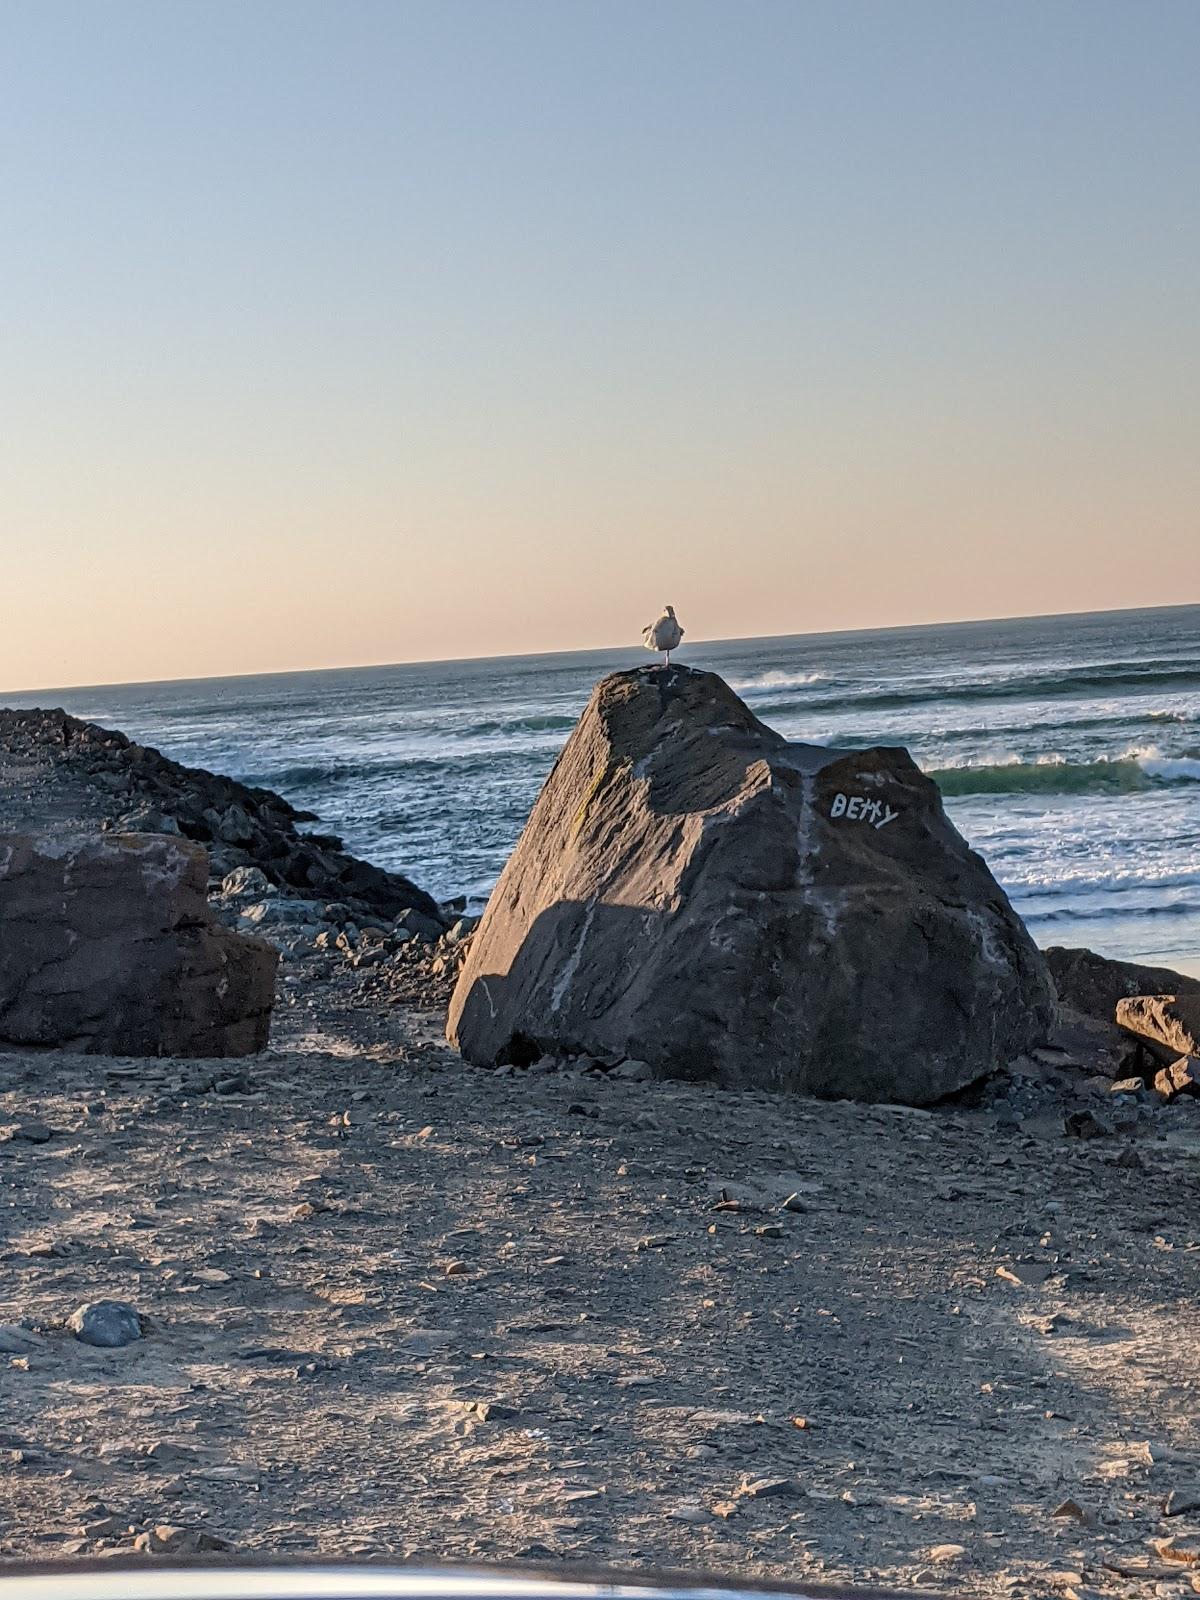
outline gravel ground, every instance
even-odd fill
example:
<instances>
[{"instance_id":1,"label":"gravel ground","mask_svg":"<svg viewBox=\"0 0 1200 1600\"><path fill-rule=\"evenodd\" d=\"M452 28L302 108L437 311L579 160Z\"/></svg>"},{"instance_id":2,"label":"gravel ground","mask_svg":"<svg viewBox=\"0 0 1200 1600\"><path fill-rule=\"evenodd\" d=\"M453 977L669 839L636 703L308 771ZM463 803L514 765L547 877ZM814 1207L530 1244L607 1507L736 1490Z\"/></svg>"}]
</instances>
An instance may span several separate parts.
<instances>
[{"instance_id":1,"label":"gravel ground","mask_svg":"<svg viewBox=\"0 0 1200 1600\"><path fill-rule=\"evenodd\" d=\"M1200 1105L1156 1110L1132 1136L1066 1140L1055 1092L1018 1128L995 1110L871 1108L562 1072L507 1075L469 1069L436 1041L439 1019L398 1005L363 1008L329 959L286 966L275 1046L238 1081L237 1064L0 1056L0 1323L0 1504L0 1558L127 1551L156 1524L172 1524L244 1552L605 1563L923 1587L956 1595L1191 1594L1187 1565L1158 1553L1158 1541L1200 1539L1200 1511L1163 1512L1200 1501L1196 1200ZM64 1323L81 1302L128 1300L144 1318L142 1339L110 1351L77 1342Z\"/></svg>"}]
</instances>

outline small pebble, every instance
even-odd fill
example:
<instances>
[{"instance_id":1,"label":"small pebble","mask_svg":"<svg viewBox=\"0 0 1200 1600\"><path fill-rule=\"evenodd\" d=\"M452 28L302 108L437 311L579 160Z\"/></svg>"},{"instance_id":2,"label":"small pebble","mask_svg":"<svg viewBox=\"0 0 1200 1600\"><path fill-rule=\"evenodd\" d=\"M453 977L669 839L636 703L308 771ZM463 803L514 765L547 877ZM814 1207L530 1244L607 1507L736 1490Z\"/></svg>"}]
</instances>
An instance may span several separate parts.
<instances>
[{"instance_id":1,"label":"small pebble","mask_svg":"<svg viewBox=\"0 0 1200 1600\"><path fill-rule=\"evenodd\" d=\"M126 1302L103 1300L80 1305L68 1320L67 1327L80 1342L99 1348L115 1348L127 1345L143 1337L141 1320L135 1309Z\"/></svg>"},{"instance_id":2,"label":"small pebble","mask_svg":"<svg viewBox=\"0 0 1200 1600\"><path fill-rule=\"evenodd\" d=\"M952 1543L944 1543L932 1547L928 1553L928 1559L932 1562L939 1565L946 1565L955 1563L961 1560L967 1552L964 1545Z\"/></svg>"}]
</instances>

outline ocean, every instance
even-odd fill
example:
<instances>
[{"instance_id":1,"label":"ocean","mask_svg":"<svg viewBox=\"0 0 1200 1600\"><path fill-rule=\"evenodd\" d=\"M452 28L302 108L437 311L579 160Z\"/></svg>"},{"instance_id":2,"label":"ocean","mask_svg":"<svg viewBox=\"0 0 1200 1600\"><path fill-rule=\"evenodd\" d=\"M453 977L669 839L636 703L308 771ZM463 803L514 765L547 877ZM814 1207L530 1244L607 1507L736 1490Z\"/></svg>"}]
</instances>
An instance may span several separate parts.
<instances>
[{"instance_id":1,"label":"ocean","mask_svg":"<svg viewBox=\"0 0 1200 1600\"><path fill-rule=\"evenodd\" d=\"M763 720L790 738L852 747L901 743L940 785L953 822L986 859L1039 943L1083 944L1108 955L1200 969L1200 606L686 644L675 659L722 674ZM406 872L441 899L464 892L481 907L517 837L542 782L600 675L650 659L640 648L69 690L0 697L9 705L54 705L121 730L175 758L281 791L369 860Z\"/></svg>"}]
</instances>

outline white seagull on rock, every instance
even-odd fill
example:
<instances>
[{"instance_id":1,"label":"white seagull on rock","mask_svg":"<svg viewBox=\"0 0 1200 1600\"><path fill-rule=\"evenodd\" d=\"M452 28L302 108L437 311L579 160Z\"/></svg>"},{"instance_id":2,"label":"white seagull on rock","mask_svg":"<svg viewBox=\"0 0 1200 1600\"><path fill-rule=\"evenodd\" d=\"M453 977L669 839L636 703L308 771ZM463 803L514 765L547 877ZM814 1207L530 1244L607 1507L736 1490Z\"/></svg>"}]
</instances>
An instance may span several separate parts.
<instances>
[{"instance_id":1,"label":"white seagull on rock","mask_svg":"<svg viewBox=\"0 0 1200 1600\"><path fill-rule=\"evenodd\" d=\"M664 665L669 665L670 652L678 647L685 633L677 620L673 606L667 605L656 621L643 630L643 640L646 648L664 653Z\"/></svg>"}]
</instances>

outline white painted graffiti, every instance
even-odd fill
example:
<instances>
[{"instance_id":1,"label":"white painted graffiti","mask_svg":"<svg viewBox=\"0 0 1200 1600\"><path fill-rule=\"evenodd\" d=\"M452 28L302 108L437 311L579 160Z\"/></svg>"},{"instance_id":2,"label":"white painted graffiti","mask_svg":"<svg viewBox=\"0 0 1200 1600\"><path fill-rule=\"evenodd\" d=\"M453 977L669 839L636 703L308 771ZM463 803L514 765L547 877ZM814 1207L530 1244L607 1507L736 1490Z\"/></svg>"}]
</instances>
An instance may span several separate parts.
<instances>
[{"instance_id":1,"label":"white painted graffiti","mask_svg":"<svg viewBox=\"0 0 1200 1600\"><path fill-rule=\"evenodd\" d=\"M881 801L861 796L849 796L839 792L833 799L830 812L831 818L864 821L877 830L882 828L899 817L900 813Z\"/></svg>"}]
</instances>

